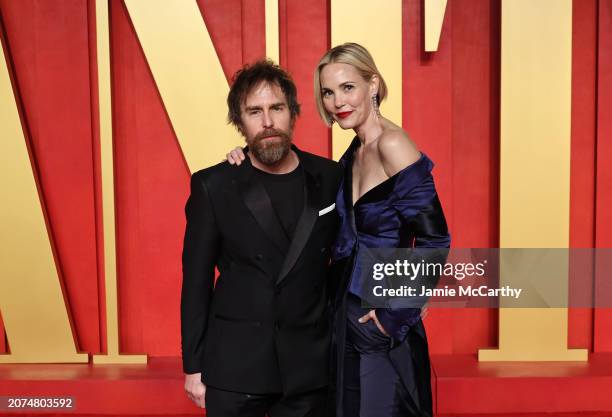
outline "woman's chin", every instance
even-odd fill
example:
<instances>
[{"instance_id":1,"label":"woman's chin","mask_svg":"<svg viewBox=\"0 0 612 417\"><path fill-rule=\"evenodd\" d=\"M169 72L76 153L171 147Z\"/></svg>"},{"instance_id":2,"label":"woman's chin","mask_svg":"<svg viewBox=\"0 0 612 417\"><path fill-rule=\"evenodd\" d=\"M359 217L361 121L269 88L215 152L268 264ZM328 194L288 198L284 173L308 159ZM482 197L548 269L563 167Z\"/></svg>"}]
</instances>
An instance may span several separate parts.
<instances>
[{"instance_id":1,"label":"woman's chin","mask_svg":"<svg viewBox=\"0 0 612 417\"><path fill-rule=\"evenodd\" d=\"M345 120L339 119L340 120L336 120L339 127L345 130L354 128L354 124L353 122L349 120Z\"/></svg>"}]
</instances>

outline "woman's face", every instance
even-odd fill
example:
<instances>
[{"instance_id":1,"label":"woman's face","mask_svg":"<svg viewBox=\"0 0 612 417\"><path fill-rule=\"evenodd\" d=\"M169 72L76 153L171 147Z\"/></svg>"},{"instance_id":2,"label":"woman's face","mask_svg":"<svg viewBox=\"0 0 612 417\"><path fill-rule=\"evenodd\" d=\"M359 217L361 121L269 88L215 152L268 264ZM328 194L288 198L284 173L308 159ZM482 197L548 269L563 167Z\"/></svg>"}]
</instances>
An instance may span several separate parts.
<instances>
[{"instance_id":1,"label":"woman's face","mask_svg":"<svg viewBox=\"0 0 612 417\"><path fill-rule=\"evenodd\" d=\"M368 81L364 80L355 67L349 64L339 63L331 63L324 66L320 73L321 95L324 106L329 115L344 129L353 129L362 125L373 111L371 96L375 95L376 87L374 80Z\"/></svg>"}]
</instances>

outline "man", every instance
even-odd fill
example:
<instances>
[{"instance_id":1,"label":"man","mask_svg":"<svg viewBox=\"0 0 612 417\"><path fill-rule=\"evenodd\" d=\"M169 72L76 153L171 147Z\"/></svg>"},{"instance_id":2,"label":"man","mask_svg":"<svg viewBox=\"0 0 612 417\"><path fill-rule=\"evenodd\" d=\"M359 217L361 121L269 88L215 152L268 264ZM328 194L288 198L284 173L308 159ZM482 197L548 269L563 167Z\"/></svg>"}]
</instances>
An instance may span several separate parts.
<instances>
[{"instance_id":1,"label":"man","mask_svg":"<svg viewBox=\"0 0 612 417\"><path fill-rule=\"evenodd\" d=\"M334 202L341 178L341 169L337 163L302 151L292 145L292 131L299 112L296 87L287 73L269 61L260 61L237 72L228 97L229 119L245 138L249 150L245 163L233 168L226 162L195 173L191 179L191 193L185 208L187 221L183 254L183 280L181 310L182 349L186 393L200 407L207 406L207 417L265 417L320 416L327 396L329 335L327 311L327 269L329 261L329 247L335 235L338 223ZM219 271L218 282L214 284L215 266Z\"/></svg>"}]
</instances>

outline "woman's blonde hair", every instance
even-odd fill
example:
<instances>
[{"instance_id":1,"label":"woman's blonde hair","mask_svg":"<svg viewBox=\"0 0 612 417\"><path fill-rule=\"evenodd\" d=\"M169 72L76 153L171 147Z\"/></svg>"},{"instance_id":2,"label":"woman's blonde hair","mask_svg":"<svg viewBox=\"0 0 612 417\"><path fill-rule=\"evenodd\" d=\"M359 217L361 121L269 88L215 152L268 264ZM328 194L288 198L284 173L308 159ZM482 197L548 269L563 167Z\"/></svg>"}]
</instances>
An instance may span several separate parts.
<instances>
[{"instance_id":1,"label":"woman's blonde hair","mask_svg":"<svg viewBox=\"0 0 612 417\"><path fill-rule=\"evenodd\" d=\"M322 120L330 127L332 123L332 119L325 109L323 102L321 89L320 74L322 70L327 64L334 63L342 63L350 65L354 67L366 81L370 81L375 74L379 78L379 83L377 98L378 105L387 97L387 86L374 61L371 55L366 48L356 43L344 43L329 50L320 60L314 73L314 92L317 109Z\"/></svg>"}]
</instances>

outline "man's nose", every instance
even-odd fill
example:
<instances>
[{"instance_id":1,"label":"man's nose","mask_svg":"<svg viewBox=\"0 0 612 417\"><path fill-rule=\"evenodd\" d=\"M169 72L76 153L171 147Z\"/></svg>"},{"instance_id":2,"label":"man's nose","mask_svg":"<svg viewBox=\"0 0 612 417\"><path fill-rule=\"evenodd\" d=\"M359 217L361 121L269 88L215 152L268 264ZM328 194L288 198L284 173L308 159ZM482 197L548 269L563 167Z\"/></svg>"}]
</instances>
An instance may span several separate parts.
<instances>
[{"instance_id":1,"label":"man's nose","mask_svg":"<svg viewBox=\"0 0 612 417\"><path fill-rule=\"evenodd\" d=\"M263 124L265 128L269 128L274 126L274 122L271 113L268 111L264 111L263 114Z\"/></svg>"}]
</instances>

